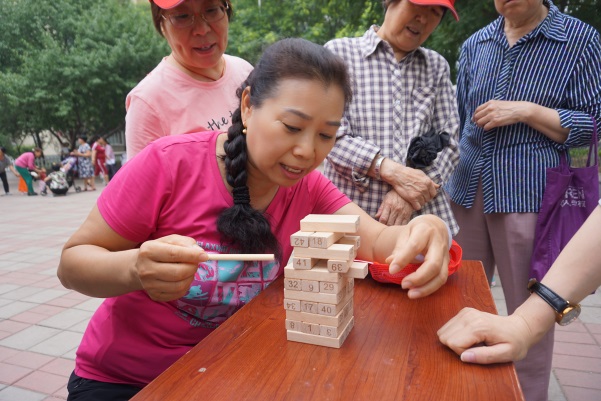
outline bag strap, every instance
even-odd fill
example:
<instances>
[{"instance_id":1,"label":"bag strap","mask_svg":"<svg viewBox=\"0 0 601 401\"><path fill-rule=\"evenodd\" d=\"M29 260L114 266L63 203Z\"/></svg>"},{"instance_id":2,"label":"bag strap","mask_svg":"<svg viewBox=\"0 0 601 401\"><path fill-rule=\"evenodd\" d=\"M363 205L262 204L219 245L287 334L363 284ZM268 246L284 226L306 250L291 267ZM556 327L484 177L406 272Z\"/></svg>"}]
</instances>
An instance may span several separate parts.
<instances>
[{"instance_id":1,"label":"bag strap","mask_svg":"<svg viewBox=\"0 0 601 401\"><path fill-rule=\"evenodd\" d=\"M593 129L590 146L589 147L589 152L587 162L587 167L592 167L590 166L598 165L598 136L597 125L596 121L594 117L592 117L593 125Z\"/></svg>"}]
</instances>

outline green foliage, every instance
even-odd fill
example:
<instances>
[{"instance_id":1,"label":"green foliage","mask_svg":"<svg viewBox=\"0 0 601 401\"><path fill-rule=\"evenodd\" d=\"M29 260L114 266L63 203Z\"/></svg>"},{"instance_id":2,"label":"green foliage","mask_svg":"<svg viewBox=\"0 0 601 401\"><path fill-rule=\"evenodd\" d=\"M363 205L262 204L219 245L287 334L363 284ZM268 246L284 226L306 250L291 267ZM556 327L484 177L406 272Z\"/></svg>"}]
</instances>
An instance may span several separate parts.
<instances>
[{"instance_id":1,"label":"green foliage","mask_svg":"<svg viewBox=\"0 0 601 401\"><path fill-rule=\"evenodd\" d=\"M39 144L40 133L49 132L72 147L78 135L108 134L123 128L125 112L124 103L126 95L169 51L166 41L153 30L148 2L142 0L138 6L127 0L84 1L80 0L0 0L2 19L0 29L0 141L20 146L25 136L30 136ZM284 37L301 37L322 44L333 38L361 36L369 26L383 22L382 0L234 0L234 17L230 25L228 52L255 63L266 46ZM498 16L492 0L457 0L456 6L461 18L457 23L449 12L425 45L441 53L449 62L454 77L459 49L464 40ZM601 30L601 0L556 0L555 4L563 11L593 25L597 30Z\"/></svg>"},{"instance_id":2,"label":"green foliage","mask_svg":"<svg viewBox=\"0 0 601 401\"><path fill-rule=\"evenodd\" d=\"M123 128L125 111L124 106L125 95L169 52L165 41L155 33L151 23L148 5L136 6L129 1L111 0L92 2L73 0L56 0L50 3L33 0L4 1L0 5L7 15L6 24L0 24L0 37L6 38L0 46L0 104L5 112L0 115L0 133L14 138L27 134L34 135L47 131L72 147L78 135L108 134Z\"/></svg>"},{"instance_id":3,"label":"green foliage","mask_svg":"<svg viewBox=\"0 0 601 401\"><path fill-rule=\"evenodd\" d=\"M264 48L280 39L288 37L301 37L320 44L337 37L362 35L370 25L382 19L382 9L380 0L330 0L318 1L296 0L265 0L261 1L253 0L239 0L234 2L234 17L230 24L228 53L241 57L254 64L258 59Z\"/></svg>"}]
</instances>

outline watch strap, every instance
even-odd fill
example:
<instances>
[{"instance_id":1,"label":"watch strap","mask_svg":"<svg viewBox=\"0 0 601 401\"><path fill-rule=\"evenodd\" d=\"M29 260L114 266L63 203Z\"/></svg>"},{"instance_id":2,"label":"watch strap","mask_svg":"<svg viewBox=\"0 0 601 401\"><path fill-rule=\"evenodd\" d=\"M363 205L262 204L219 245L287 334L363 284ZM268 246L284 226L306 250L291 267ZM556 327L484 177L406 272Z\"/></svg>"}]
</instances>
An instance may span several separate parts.
<instances>
[{"instance_id":1,"label":"watch strap","mask_svg":"<svg viewBox=\"0 0 601 401\"><path fill-rule=\"evenodd\" d=\"M539 282L535 279L531 279L529 282L528 287L531 293L534 292L538 295L552 307L557 313L561 314L570 304L547 286Z\"/></svg>"}]
</instances>

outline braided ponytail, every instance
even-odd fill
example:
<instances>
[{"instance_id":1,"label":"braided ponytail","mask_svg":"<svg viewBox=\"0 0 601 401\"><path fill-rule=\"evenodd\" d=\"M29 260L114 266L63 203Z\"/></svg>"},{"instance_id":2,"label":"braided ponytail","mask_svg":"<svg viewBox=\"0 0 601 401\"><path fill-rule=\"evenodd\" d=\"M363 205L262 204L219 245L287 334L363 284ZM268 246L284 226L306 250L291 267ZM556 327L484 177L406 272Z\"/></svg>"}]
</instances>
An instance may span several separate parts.
<instances>
[{"instance_id":1,"label":"braided ponytail","mask_svg":"<svg viewBox=\"0 0 601 401\"><path fill-rule=\"evenodd\" d=\"M246 136L242 133L243 128L240 107L232 115L232 124L228 131L228 138L224 144L225 155L224 159L227 183L233 187L234 205L221 213L217 221L217 227L222 236L222 241L237 248L243 253L257 253L270 252L275 254L277 260L281 260L281 250L277 239L271 230L269 222L264 214L251 207L249 189L247 185L247 157ZM242 93L248 85L248 80L238 89L237 94L241 98Z\"/></svg>"}]
</instances>

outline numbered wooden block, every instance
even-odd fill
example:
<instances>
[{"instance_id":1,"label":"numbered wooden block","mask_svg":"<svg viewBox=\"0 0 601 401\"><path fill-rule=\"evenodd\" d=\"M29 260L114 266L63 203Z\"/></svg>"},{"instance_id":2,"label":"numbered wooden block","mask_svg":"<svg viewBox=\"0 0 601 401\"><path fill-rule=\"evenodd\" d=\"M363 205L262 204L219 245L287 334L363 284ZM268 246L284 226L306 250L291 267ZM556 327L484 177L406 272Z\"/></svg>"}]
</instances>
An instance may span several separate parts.
<instances>
[{"instance_id":1,"label":"numbered wooden block","mask_svg":"<svg viewBox=\"0 0 601 401\"><path fill-rule=\"evenodd\" d=\"M354 317L351 315L347 315L343 321L337 326L320 325L320 335L323 336L336 338L341 335L349 320Z\"/></svg>"},{"instance_id":2,"label":"numbered wooden block","mask_svg":"<svg viewBox=\"0 0 601 401\"><path fill-rule=\"evenodd\" d=\"M309 270L319 262L319 258L301 257L293 257L292 260L292 265L294 269L301 270Z\"/></svg>"},{"instance_id":3,"label":"numbered wooden block","mask_svg":"<svg viewBox=\"0 0 601 401\"><path fill-rule=\"evenodd\" d=\"M299 231L293 234L292 234L290 238L292 247L308 247L309 245L309 236L314 233L312 232Z\"/></svg>"},{"instance_id":4,"label":"numbered wooden block","mask_svg":"<svg viewBox=\"0 0 601 401\"><path fill-rule=\"evenodd\" d=\"M286 278L284 280L284 288L295 291L302 291L302 280L300 279Z\"/></svg>"},{"instance_id":5,"label":"numbered wooden block","mask_svg":"<svg viewBox=\"0 0 601 401\"><path fill-rule=\"evenodd\" d=\"M341 239L344 235L344 233L338 232L315 232L309 236L309 248L319 248L326 249Z\"/></svg>"},{"instance_id":6,"label":"numbered wooden block","mask_svg":"<svg viewBox=\"0 0 601 401\"><path fill-rule=\"evenodd\" d=\"M302 281L301 285L302 291L309 292L313 292L317 293L320 292L320 282L315 280L300 280Z\"/></svg>"},{"instance_id":7,"label":"numbered wooden block","mask_svg":"<svg viewBox=\"0 0 601 401\"><path fill-rule=\"evenodd\" d=\"M337 293L341 291L347 283L348 279L342 278L336 283L328 282L319 282L319 292L326 293Z\"/></svg>"},{"instance_id":8,"label":"numbered wooden block","mask_svg":"<svg viewBox=\"0 0 601 401\"><path fill-rule=\"evenodd\" d=\"M327 270L333 273L347 273L351 266L353 262L353 260L342 260L330 259L328 260L327 261Z\"/></svg>"},{"instance_id":9,"label":"numbered wooden block","mask_svg":"<svg viewBox=\"0 0 601 401\"><path fill-rule=\"evenodd\" d=\"M353 260L356 256L356 252L353 245L347 244L334 244L326 249L316 248L294 248L294 257L309 257L323 259L349 260Z\"/></svg>"},{"instance_id":10,"label":"numbered wooden block","mask_svg":"<svg viewBox=\"0 0 601 401\"><path fill-rule=\"evenodd\" d=\"M333 215L313 214L309 214L299 222L301 231L341 232L346 233L356 233L359 227L359 216L351 215Z\"/></svg>"},{"instance_id":11,"label":"numbered wooden block","mask_svg":"<svg viewBox=\"0 0 601 401\"><path fill-rule=\"evenodd\" d=\"M301 322L301 332L303 333L315 335L320 335L320 325L311 323L303 322Z\"/></svg>"},{"instance_id":12,"label":"numbered wooden block","mask_svg":"<svg viewBox=\"0 0 601 401\"><path fill-rule=\"evenodd\" d=\"M354 325L354 318L351 318L342 332L338 338L332 338L319 335L315 335L306 333L287 330L287 340L292 341L310 344L335 348L340 348L350 333Z\"/></svg>"},{"instance_id":13,"label":"numbered wooden block","mask_svg":"<svg viewBox=\"0 0 601 401\"><path fill-rule=\"evenodd\" d=\"M286 329L290 331L296 331L300 332L301 330L301 321L297 321L286 319L285 326L286 324Z\"/></svg>"},{"instance_id":14,"label":"numbered wooden block","mask_svg":"<svg viewBox=\"0 0 601 401\"><path fill-rule=\"evenodd\" d=\"M304 313L317 314L318 314L318 303L314 302L306 301L302 301L301 299L300 304L300 312ZM299 319L303 322L305 320Z\"/></svg>"},{"instance_id":15,"label":"numbered wooden block","mask_svg":"<svg viewBox=\"0 0 601 401\"><path fill-rule=\"evenodd\" d=\"M301 301L299 300L284 299L283 301L284 307L286 310L300 312L301 310Z\"/></svg>"},{"instance_id":16,"label":"numbered wooden block","mask_svg":"<svg viewBox=\"0 0 601 401\"><path fill-rule=\"evenodd\" d=\"M346 299L352 299L354 294L354 290L345 291L344 299L345 301L333 304L329 303L320 302L318 305L318 313L322 315L331 316L335 316L343 310L346 305Z\"/></svg>"}]
</instances>

